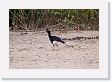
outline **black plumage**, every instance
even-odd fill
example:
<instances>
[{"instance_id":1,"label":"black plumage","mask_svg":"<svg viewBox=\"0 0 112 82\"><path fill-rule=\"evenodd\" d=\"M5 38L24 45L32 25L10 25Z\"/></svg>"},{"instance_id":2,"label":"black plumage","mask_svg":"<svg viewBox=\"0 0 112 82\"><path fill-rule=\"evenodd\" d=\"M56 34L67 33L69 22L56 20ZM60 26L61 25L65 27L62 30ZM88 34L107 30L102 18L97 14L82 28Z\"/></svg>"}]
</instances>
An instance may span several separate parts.
<instances>
[{"instance_id":1,"label":"black plumage","mask_svg":"<svg viewBox=\"0 0 112 82\"><path fill-rule=\"evenodd\" d=\"M49 39L53 45L54 47L55 45L54 46L53 41L61 42L61 43L65 44L65 43L61 38L56 36L52 36L50 30L46 29L47 33L48 33Z\"/></svg>"}]
</instances>

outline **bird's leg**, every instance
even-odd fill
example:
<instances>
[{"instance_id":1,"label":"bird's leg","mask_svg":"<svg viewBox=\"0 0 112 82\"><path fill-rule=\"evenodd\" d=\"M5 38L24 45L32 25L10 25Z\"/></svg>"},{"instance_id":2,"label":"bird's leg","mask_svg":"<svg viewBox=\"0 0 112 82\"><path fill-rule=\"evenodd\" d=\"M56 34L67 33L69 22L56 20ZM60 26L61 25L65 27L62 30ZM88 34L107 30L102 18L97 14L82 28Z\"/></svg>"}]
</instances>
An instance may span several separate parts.
<instances>
[{"instance_id":1,"label":"bird's leg","mask_svg":"<svg viewBox=\"0 0 112 82\"><path fill-rule=\"evenodd\" d=\"M58 44L56 42L55 44L55 48L57 51L58 47Z\"/></svg>"},{"instance_id":2,"label":"bird's leg","mask_svg":"<svg viewBox=\"0 0 112 82\"><path fill-rule=\"evenodd\" d=\"M53 41L53 44L56 46L54 47L58 47L57 41Z\"/></svg>"},{"instance_id":3,"label":"bird's leg","mask_svg":"<svg viewBox=\"0 0 112 82\"><path fill-rule=\"evenodd\" d=\"M51 42L53 46L53 51L55 47L56 46L52 43L54 42Z\"/></svg>"},{"instance_id":4,"label":"bird's leg","mask_svg":"<svg viewBox=\"0 0 112 82\"><path fill-rule=\"evenodd\" d=\"M57 46L58 48L58 44L54 44Z\"/></svg>"},{"instance_id":5,"label":"bird's leg","mask_svg":"<svg viewBox=\"0 0 112 82\"><path fill-rule=\"evenodd\" d=\"M53 44L54 49L55 47L55 45Z\"/></svg>"}]
</instances>

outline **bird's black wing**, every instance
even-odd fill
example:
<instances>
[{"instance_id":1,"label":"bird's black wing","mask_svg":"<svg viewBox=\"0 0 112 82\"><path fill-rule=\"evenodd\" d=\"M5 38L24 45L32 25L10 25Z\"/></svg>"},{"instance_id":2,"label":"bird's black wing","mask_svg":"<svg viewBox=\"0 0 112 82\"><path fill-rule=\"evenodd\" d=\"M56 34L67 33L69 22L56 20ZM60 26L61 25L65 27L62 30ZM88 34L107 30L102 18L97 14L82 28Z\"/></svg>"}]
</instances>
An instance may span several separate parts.
<instances>
[{"instance_id":1,"label":"bird's black wing","mask_svg":"<svg viewBox=\"0 0 112 82\"><path fill-rule=\"evenodd\" d=\"M62 43L66 43L59 37L55 36L51 36L51 41L57 41Z\"/></svg>"},{"instance_id":2,"label":"bird's black wing","mask_svg":"<svg viewBox=\"0 0 112 82\"><path fill-rule=\"evenodd\" d=\"M60 41L62 39L59 37L55 36L51 36L51 39L54 41Z\"/></svg>"}]
</instances>

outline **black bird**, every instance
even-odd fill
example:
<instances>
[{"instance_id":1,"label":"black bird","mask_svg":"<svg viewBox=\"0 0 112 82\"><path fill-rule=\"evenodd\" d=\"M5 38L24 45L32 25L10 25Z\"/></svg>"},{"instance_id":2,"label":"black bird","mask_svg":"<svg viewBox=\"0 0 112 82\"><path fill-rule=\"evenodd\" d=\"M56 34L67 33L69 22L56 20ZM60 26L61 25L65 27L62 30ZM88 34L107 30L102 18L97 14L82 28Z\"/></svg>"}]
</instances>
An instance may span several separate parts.
<instances>
[{"instance_id":1,"label":"black bird","mask_svg":"<svg viewBox=\"0 0 112 82\"><path fill-rule=\"evenodd\" d=\"M46 29L47 33L48 33L49 39L55 48L55 44L54 46L53 41L61 42L62 43L66 45L64 41L59 37L55 36L52 36L50 30Z\"/></svg>"}]
</instances>

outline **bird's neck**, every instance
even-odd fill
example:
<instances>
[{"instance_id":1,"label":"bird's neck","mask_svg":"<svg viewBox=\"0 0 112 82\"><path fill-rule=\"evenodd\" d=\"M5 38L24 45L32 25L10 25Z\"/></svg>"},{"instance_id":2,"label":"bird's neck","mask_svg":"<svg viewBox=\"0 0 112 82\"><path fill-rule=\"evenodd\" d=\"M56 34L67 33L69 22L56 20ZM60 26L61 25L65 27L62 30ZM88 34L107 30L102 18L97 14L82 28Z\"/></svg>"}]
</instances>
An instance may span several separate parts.
<instances>
[{"instance_id":1,"label":"bird's neck","mask_svg":"<svg viewBox=\"0 0 112 82\"><path fill-rule=\"evenodd\" d=\"M48 33L48 36L51 36L51 33Z\"/></svg>"}]
</instances>

